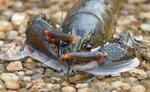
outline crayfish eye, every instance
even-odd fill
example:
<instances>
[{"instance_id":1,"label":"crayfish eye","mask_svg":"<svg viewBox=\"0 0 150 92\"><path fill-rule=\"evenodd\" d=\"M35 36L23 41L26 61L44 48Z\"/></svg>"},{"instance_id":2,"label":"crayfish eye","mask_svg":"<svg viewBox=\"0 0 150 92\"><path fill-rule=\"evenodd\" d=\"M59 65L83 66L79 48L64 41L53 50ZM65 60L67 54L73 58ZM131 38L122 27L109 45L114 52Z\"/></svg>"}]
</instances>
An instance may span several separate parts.
<instances>
[{"instance_id":1,"label":"crayfish eye","mask_svg":"<svg viewBox=\"0 0 150 92\"><path fill-rule=\"evenodd\" d=\"M68 45L68 43L64 41L60 41L60 46L64 47Z\"/></svg>"},{"instance_id":2,"label":"crayfish eye","mask_svg":"<svg viewBox=\"0 0 150 92\"><path fill-rule=\"evenodd\" d=\"M84 50L91 50L92 46L90 45L88 45L84 44L83 46Z\"/></svg>"},{"instance_id":3,"label":"crayfish eye","mask_svg":"<svg viewBox=\"0 0 150 92\"><path fill-rule=\"evenodd\" d=\"M91 50L91 45L86 45L86 50Z\"/></svg>"}]
</instances>

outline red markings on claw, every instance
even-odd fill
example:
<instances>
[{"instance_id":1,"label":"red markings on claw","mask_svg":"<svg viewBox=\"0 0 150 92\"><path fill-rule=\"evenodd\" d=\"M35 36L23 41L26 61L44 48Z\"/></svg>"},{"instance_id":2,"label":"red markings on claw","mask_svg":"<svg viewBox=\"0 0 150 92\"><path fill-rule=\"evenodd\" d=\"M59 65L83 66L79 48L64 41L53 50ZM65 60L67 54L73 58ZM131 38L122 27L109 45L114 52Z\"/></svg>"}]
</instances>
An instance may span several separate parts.
<instances>
[{"instance_id":1,"label":"red markings on claw","mask_svg":"<svg viewBox=\"0 0 150 92\"><path fill-rule=\"evenodd\" d=\"M64 59L68 59L72 57L68 54L65 54L64 57Z\"/></svg>"},{"instance_id":2,"label":"red markings on claw","mask_svg":"<svg viewBox=\"0 0 150 92\"><path fill-rule=\"evenodd\" d=\"M101 62L106 55L107 54L101 53L100 57L97 61L99 64Z\"/></svg>"},{"instance_id":3,"label":"red markings on claw","mask_svg":"<svg viewBox=\"0 0 150 92\"><path fill-rule=\"evenodd\" d=\"M48 30L45 30L45 33L48 38L49 42L50 41L54 40L49 36Z\"/></svg>"},{"instance_id":4,"label":"red markings on claw","mask_svg":"<svg viewBox=\"0 0 150 92\"><path fill-rule=\"evenodd\" d=\"M77 39L74 35L71 39L71 41L75 41L76 43Z\"/></svg>"}]
</instances>

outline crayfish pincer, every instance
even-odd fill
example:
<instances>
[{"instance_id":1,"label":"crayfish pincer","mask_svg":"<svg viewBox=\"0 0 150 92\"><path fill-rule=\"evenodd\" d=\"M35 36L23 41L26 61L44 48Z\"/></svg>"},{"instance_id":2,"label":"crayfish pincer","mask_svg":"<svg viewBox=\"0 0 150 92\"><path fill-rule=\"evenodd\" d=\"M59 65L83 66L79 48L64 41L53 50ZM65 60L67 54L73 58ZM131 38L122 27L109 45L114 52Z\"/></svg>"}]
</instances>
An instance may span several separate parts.
<instances>
[{"instance_id":1,"label":"crayfish pincer","mask_svg":"<svg viewBox=\"0 0 150 92\"><path fill-rule=\"evenodd\" d=\"M26 44L23 51L18 54L17 56L10 58L6 58L0 57L0 59L9 61L21 59L29 56L33 58L34 59L38 60L43 63L59 71L62 70L67 71L68 67L67 69L68 64L65 63L67 62L61 63L58 60L57 50L57 46L53 43L55 43L61 40L66 41L76 41L76 37L66 34L59 32L53 29L53 26L51 24L51 17L47 14L39 14L39 15L31 17L28 22L28 27L26 33Z\"/></svg>"}]
</instances>

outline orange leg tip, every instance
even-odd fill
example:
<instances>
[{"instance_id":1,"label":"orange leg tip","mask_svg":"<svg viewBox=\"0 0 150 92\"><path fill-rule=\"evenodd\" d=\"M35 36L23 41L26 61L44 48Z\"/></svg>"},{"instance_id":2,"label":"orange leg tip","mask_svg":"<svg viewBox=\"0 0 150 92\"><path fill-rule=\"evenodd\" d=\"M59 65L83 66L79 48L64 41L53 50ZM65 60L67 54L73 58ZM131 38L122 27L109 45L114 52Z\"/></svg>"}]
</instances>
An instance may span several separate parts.
<instances>
[{"instance_id":1,"label":"orange leg tip","mask_svg":"<svg viewBox=\"0 0 150 92\"><path fill-rule=\"evenodd\" d=\"M101 55L99 59L97 61L99 64L101 62L106 55L107 54L101 53Z\"/></svg>"},{"instance_id":2,"label":"orange leg tip","mask_svg":"<svg viewBox=\"0 0 150 92\"><path fill-rule=\"evenodd\" d=\"M64 57L66 59L70 58L72 57L68 54L65 54Z\"/></svg>"},{"instance_id":3,"label":"orange leg tip","mask_svg":"<svg viewBox=\"0 0 150 92\"><path fill-rule=\"evenodd\" d=\"M77 40L77 39L74 35L71 39L71 40L76 42Z\"/></svg>"},{"instance_id":4,"label":"orange leg tip","mask_svg":"<svg viewBox=\"0 0 150 92\"><path fill-rule=\"evenodd\" d=\"M45 33L48 37L48 30L45 30Z\"/></svg>"},{"instance_id":5,"label":"orange leg tip","mask_svg":"<svg viewBox=\"0 0 150 92\"><path fill-rule=\"evenodd\" d=\"M48 38L49 42L50 41L54 40L49 36L49 31L47 30L45 30L45 33Z\"/></svg>"},{"instance_id":6,"label":"orange leg tip","mask_svg":"<svg viewBox=\"0 0 150 92\"><path fill-rule=\"evenodd\" d=\"M128 52L129 48L128 47L125 48Z\"/></svg>"}]
</instances>

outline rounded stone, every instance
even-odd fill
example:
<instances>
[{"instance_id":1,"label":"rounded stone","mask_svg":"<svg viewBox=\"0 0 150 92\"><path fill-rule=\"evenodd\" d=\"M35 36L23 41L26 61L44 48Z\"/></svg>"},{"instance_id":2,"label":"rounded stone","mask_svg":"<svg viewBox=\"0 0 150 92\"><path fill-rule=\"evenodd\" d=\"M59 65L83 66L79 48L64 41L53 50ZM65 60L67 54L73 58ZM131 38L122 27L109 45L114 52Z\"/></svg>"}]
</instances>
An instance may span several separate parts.
<instances>
[{"instance_id":1,"label":"rounded stone","mask_svg":"<svg viewBox=\"0 0 150 92\"><path fill-rule=\"evenodd\" d=\"M141 24L141 29L144 31L149 31L150 33L150 24Z\"/></svg>"},{"instance_id":2,"label":"rounded stone","mask_svg":"<svg viewBox=\"0 0 150 92\"><path fill-rule=\"evenodd\" d=\"M74 87L79 88L85 88L89 87L89 84L87 83L83 83L81 84L82 83L78 84Z\"/></svg>"},{"instance_id":3,"label":"rounded stone","mask_svg":"<svg viewBox=\"0 0 150 92\"><path fill-rule=\"evenodd\" d=\"M4 32L0 32L0 39L3 40L7 37L6 36Z\"/></svg>"},{"instance_id":4,"label":"rounded stone","mask_svg":"<svg viewBox=\"0 0 150 92\"><path fill-rule=\"evenodd\" d=\"M16 90L20 89L20 84L18 82L10 81L6 81L5 84L6 88L10 89L11 90Z\"/></svg>"},{"instance_id":5,"label":"rounded stone","mask_svg":"<svg viewBox=\"0 0 150 92\"><path fill-rule=\"evenodd\" d=\"M13 30L9 32L7 36L7 39L13 40L14 39L18 36L18 32L14 30Z\"/></svg>"},{"instance_id":6,"label":"rounded stone","mask_svg":"<svg viewBox=\"0 0 150 92\"><path fill-rule=\"evenodd\" d=\"M78 89L78 91L76 92L89 92L89 89L87 88L81 88L83 89Z\"/></svg>"},{"instance_id":7,"label":"rounded stone","mask_svg":"<svg viewBox=\"0 0 150 92\"><path fill-rule=\"evenodd\" d=\"M0 32L8 32L13 29L13 27L11 23L7 21L3 20L0 20Z\"/></svg>"},{"instance_id":8,"label":"rounded stone","mask_svg":"<svg viewBox=\"0 0 150 92\"><path fill-rule=\"evenodd\" d=\"M20 78L16 75L12 73L2 73L0 76L1 79L6 82L7 81L18 81L19 79Z\"/></svg>"},{"instance_id":9,"label":"rounded stone","mask_svg":"<svg viewBox=\"0 0 150 92\"><path fill-rule=\"evenodd\" d=\"M68 86L67 87L63 87L62 90L62 92L76 92L76 89L74 87Z\"/></svg>"},{"instance_id":10,"label":"rounded stone","mask_svg":"<svg viewBox=\"0 0 150 92\"><path fill-rule=\"evenodd\" d=\"M129 73L131 76L136 77L139 79L143 79L147 78L147 74L144 70L138 69L134 69L130 71L129 72Z\"/></svg>"},{"instance_id":11,"label":"rounded stone","mask_svg":"<svg viewBox=\"0 0 150 92\"><path fill-rule=\"evenodd\" d=\"M28 18L26 14L24 13L14 13L12 16L11 20L14 26L18 27L19 26L25 23L27 23Z\"/></svg>"},{"instance_id":12,"label":"rounded stone","mask_svg":"<svg viewBox=\"0 0 150 92\"><path fill-rule=\"evenodd\" d=\"M15 62L10 62L7 67L7 70L10 71L15 71L22 70L23 69L22 62L18 61L13 61Z\"/></svg>"},{"instance_id":13,"label":"rounded stone","mask_svg":"<svg viewBox=\"0 0 150 92\"><path fill-rule=\"evenodd\" d=\"M130 91L131 92L145 92L145 88L141 85L135 85L137 86L133 86Z\"/></svg>"}]
</instances>

